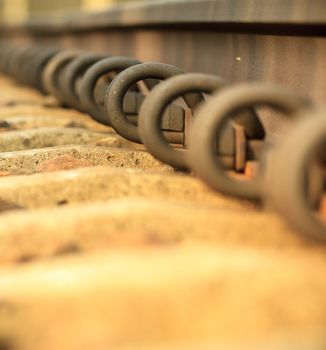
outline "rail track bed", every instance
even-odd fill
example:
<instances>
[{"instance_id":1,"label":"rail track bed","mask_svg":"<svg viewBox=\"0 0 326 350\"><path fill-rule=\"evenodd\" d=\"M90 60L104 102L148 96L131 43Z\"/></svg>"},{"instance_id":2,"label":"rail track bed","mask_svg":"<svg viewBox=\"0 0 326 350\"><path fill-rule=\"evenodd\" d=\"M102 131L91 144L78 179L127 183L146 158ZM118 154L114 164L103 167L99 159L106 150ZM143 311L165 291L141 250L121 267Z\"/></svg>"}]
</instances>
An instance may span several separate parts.
<instances>
[{"instance_id":1,"label":"rail track bed","mask_svg":"<svg viewBox=\"0 0 326 350\"><path fill-rule=\"evenodd\" d=\"M176 0L119 7L93 15L71 15L58 19L35 19L20 26L0 25L0 350L130 350L256 350L326 350L326 199L325 14L324 0L286 0L182 1Z\"/></svg>"},{"instance_id":2,"label":"rail track bed","mask_svg":"<svg viewBox=\"0 0 326 350\"><path fill-rule=\"evenodd\" d=\"M259 348L269 343L272 349L301 348L322 349L325 344L326 324L326 282L323 277L326 269L325 247L302 237L277 215L264 211L250 202L231 199L210 189L194 176L178 172L154 159L148 152L121 138L108 127L96 123L83 113L49 104L48 99L34 90L23 87L1 76L1 89L4 93L0 99L1 137L0 183L1 193L0 250L0 349L79 349L83 348L142 349L210 349L218 345L228 349Z\"/></svg>"}]
</instances>

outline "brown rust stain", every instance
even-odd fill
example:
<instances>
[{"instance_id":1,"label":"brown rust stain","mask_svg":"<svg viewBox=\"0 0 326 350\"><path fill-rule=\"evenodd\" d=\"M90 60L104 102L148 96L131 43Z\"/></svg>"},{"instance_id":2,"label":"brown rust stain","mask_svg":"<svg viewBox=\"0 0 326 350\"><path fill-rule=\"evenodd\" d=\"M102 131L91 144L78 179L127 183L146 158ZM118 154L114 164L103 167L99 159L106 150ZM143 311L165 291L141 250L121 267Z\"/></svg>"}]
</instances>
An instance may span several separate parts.
<instances>
[{"instance_id":1,"label":"brown rust stain","mask_svg":"<svg viewBox=\"0 0 326 350\"><path fill-rule=\"evenodd\" d=\"M36 169L37 172L46 172L60 170L74 169L84 167L88 167L92 165L93 164L84 159L78 159L67 155L63 155L53 159L45 161L39 165Z\"/></svg>"}]
</instances>

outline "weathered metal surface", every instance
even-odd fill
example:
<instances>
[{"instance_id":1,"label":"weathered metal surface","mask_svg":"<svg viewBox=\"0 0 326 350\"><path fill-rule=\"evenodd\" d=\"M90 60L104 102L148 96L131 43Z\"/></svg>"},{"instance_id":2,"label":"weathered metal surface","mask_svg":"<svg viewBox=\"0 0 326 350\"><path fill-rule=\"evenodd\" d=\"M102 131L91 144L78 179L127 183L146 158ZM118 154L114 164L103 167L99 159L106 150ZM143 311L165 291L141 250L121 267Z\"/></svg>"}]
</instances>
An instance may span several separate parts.
<instances>
[{"instance_id":1,"label":"weathered metal surface","mask_svg":"<svg viewBox=\"0 0 326 350\"><path fill-rule=\"evenodd\" d=\"M177 98L183 97L187 105L192 111L194 116L196 109L201 102L205 101L203 93L209 94L217 91L225 86L224 80L219 77L211 75L195 73L191 74L189 73L171 78L155 87L147 97L142 105L139 116L139 129L141 140L144 144L147 150L160 160L177 168L184 169L189 168L187 160L187 152L183 150L175 150L169 145L161 130L161 126L164 115L163 113L169 104ZM223 131L217 141L217 153L221 156L235 156L235 143L233 126L230 122ZM253 109L250 109L242 115L243 124L245 125L247 135L252 138L263 139L265 135L265 132L258 117ZM183 145L185 146L185 141L189 136L186 134L190 131L190 126L185 126ZM191 125L190 117L185 121ZM114 85L110 89L114 90ZM107 103L111 102L108 99Z\"/></svg>"},{"instance_id":2,"label":"weathered metal surface","mask_svg":"<svg viewBox=\"0 0 326 350\"><path fill-rule=\"evenodd\" d=\"M156 79L163 80L175 75L184 73L179 68L161 63L153 62L155 63L145 63L137 64L127 68L115 77L114 79L107 89L105 99L105 108L107 113L107 117L110 123L119 134L131 141L141 143L141 141L138 130L138 127L130 123L127 118L123 109L123 105L124 97L128 90L135 84L140 81L148 79Z\"/></svg>"},{"instance_id":3,"label":"weathered metal surface","mask_svg":"<svg viewBox=\"0 0 326 350\"><path fill-rule=\"evenodd\" d=\"M276 209L286 215L298 230L311 237L324 241L326 237L326 227L322 214L321 203L325 190L325 108L316 107L301 97L282 91L279 87L257 84L243 84L226 90L216 94L213 98L201 107L191 131L192 135L189 148L188 165L209 185L222 193L248 199L271 202ZM265 105L279 110L289 118L296 121L288 135L278 140L275 145L266 143L260 150L264 155L258 158L265 163L260 173L249 181L239 180L226 174L221 163L215 153L215 144L226 123L242 109L258 105ZM246 150L245 138L238 154L242 154L241 149Z\"/></svg>"},{"instance_id":4,"label":"weathered metal surface","mask_svg":"<svg viewBox=\"0 0 326 350\"><path fill-rule=\"evenodd\" d=\"M326 108L315 111L306 111L308 117L303 119L299 125L289 132L289 137L279 145L273 157L272 166L284 169L283 174L270 170L269 174L270 178L267 184L272 187L268 194L270 200L278 210L283 211L296 228L318 239L325 239L326 229L326 217L323 212L322 203L325 186L325 170ZM311 206L307 197L307 188L306 183L311 177L312 177L313 184L317 189L315 206ZM317 162L317 174L313 174L312 167L314 161Z\"/></svg>"},{"instance_id":5,"label":"weathered metal surface","mask_svg":"<svg viewBox=\"0 0 326 350\"><path fill-rule=\"evenodd\" d=\"M246 198L256 200L262 199L265 190L261 177L245 182L241 181L237 181L226 174L221 163L215 155L214 150L215 141L223 131L225 124L234 118L236 120L238 112L251 106L263 105L280 110L289 118L299 118L301 110L303 110L310 107L310 102L294 94L275 86L256 83L257 84L244 84L226 89L220 93L218 91L209 102L203 105L197 116L192 129L192 136L190 146L189 156L187 160L190 167L207 183L213 188L224 193L241 198Z\"/></svg>"},{"instance_id":6,"label":"weathered metal surface","mask_svg":"<svg viewBox=\"0 0 326 350\"><path fill-rule=\"evenodd\" d=\"M89 67L101 59L106 57L106 55L102 55L91 53L82 53L76 57L68 63L62 74L60 76L58 85L63 96L64 101L70 106L78 110L81 106L79 99L77 94L76 81L78 77L81 73L86 71Z\"/></svg>"},{"instance_id":7,"label":"weathered metal surface","mask_svg":"<svg viewBox=\"0 0 326 350\"><path fill-rule=\"evenodd\" d=\"M248 81L269 81L294 89L299 93L312 97L319 102L325 101L326 81L325 77L324 58L326 54L325 5L324 0L293 0L281 1L241 0L235 1L199 0L194 1L174 1L119 7L97 15L76 16L50 21L35 21L18 28L7 27L2 29L2 33L13 41L20 42L35 40L41 43L58 44L63 47L79 47L96 52L109 52L113 55L134 57L142 61L158 61L175 65L187 72L198 72L216 74L231 82ZM85 29L80 36L81 29Z\"/></svg>"},{"instance_id":8,"label":"weathered metal surface","mask_svg":"<svg viewBox=\"0 0 326 350\"><path fill-rule=\"evenodd\" d=\"M279 26L283 24L290 24L294 26L306 25L311 28L325 24L326 16L324 11L325 5L324 0L288 0L284 1L278 0L271 1L265 0L234 0L230 1L224 0L175 0L171 1L161 0L160 1L131 3L126 6L116 6L100 13L74 15L70 13L66 16L50 18L34 18L23 26L35 33L90 30L96 28L105 28L155 26L164 26L168 25L181 26L192 24L196 26L212 25L239 24L255 24Z\"/></svg>"},{"instance_id":9,"label":"weathered metal surface","mask_svg":"<svg viewBox=\"0 0 326 350\"><path fill-rule=\"evenodd\" d=\"M100 107L95 98L94 93L98 80L104 75L112 73L120 72L125 69L133 65L141 63L140 61L127 57L110 57L99 61L95 64L90 67L85 73L82 80L81 84L80 93L80 100L82 105L87 113L91 115L96 120L103 123L109 123L109 121L102 105ZM137 97L136 96L134 105L137 106ZM124 106L124 110L126 113L126 106ZM135 108L132 108L132 112L134 112Z\"/></svg>"},{"instance_id":10,"label":"weathered metal surface","mask_svg":"<svg viewBox=\"0 0 326 350\"><path fill-rule=\"evenodd\" d=\"M83 52L79 49L67 49L60 52L54 57L52 58L43 71L42 78L42 82L46 91L60 100L62 99L62 93L58 86L58 82L57 80L58 76L58 72L67 64Z\"/></svg>"}]
</instances>

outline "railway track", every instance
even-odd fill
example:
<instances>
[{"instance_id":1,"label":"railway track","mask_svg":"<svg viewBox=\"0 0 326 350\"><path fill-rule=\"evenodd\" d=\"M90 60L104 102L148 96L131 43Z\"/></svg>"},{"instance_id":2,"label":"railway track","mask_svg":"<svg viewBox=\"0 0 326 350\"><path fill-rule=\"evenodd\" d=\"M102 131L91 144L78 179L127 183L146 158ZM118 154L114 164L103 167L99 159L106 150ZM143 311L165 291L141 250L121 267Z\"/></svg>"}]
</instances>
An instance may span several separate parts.
<instances>
[{"instance_id":1,"label":"railway track","mask_svg":"<svg viewBox=\"0 0 326 350\"><path fill-rule=\"evenodd\" d=\"M324 349L326 345L325 258L326 216L325 151L325 70L322 63L326 47L322 0L309 7L306 2L283 2L272 8L263 0L259 6L255 1L235 2L232 7L220 1L175 1L152 5L137 5L90 16L69 17L54 21L35 20L20 27L3 26L0 47L0 186L1 190L0 255L0 349L176 349L290 349ZM302 44L312 49L294 59L293 54ZM282 53L288 58L281 67L274 62ZM303 62L310 65L311 76L302 67Z\"/></svg>"}]
</instances>

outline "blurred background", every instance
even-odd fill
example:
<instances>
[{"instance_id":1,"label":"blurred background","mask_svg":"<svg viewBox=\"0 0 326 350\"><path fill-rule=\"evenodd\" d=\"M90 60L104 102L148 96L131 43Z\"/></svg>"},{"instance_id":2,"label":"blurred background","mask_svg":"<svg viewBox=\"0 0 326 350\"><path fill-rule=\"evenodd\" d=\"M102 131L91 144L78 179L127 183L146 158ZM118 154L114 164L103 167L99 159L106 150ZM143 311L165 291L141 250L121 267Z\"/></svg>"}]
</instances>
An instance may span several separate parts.
<instances>
[{"instance_id":1,"label":"blurred background","mask_svg":"<svg viewBox=\"0 0 326 350\"><path fill-rule=\"evenodd\" d=\"M138 1L136 0L0 0L0 20L3 22L19 22L27 20L31 16L37 16L51 14L57 14L74 11L97 11L118 4ZM149 1L156 1L154 0L146 0Z\"/></svg>"}]
</instances>

